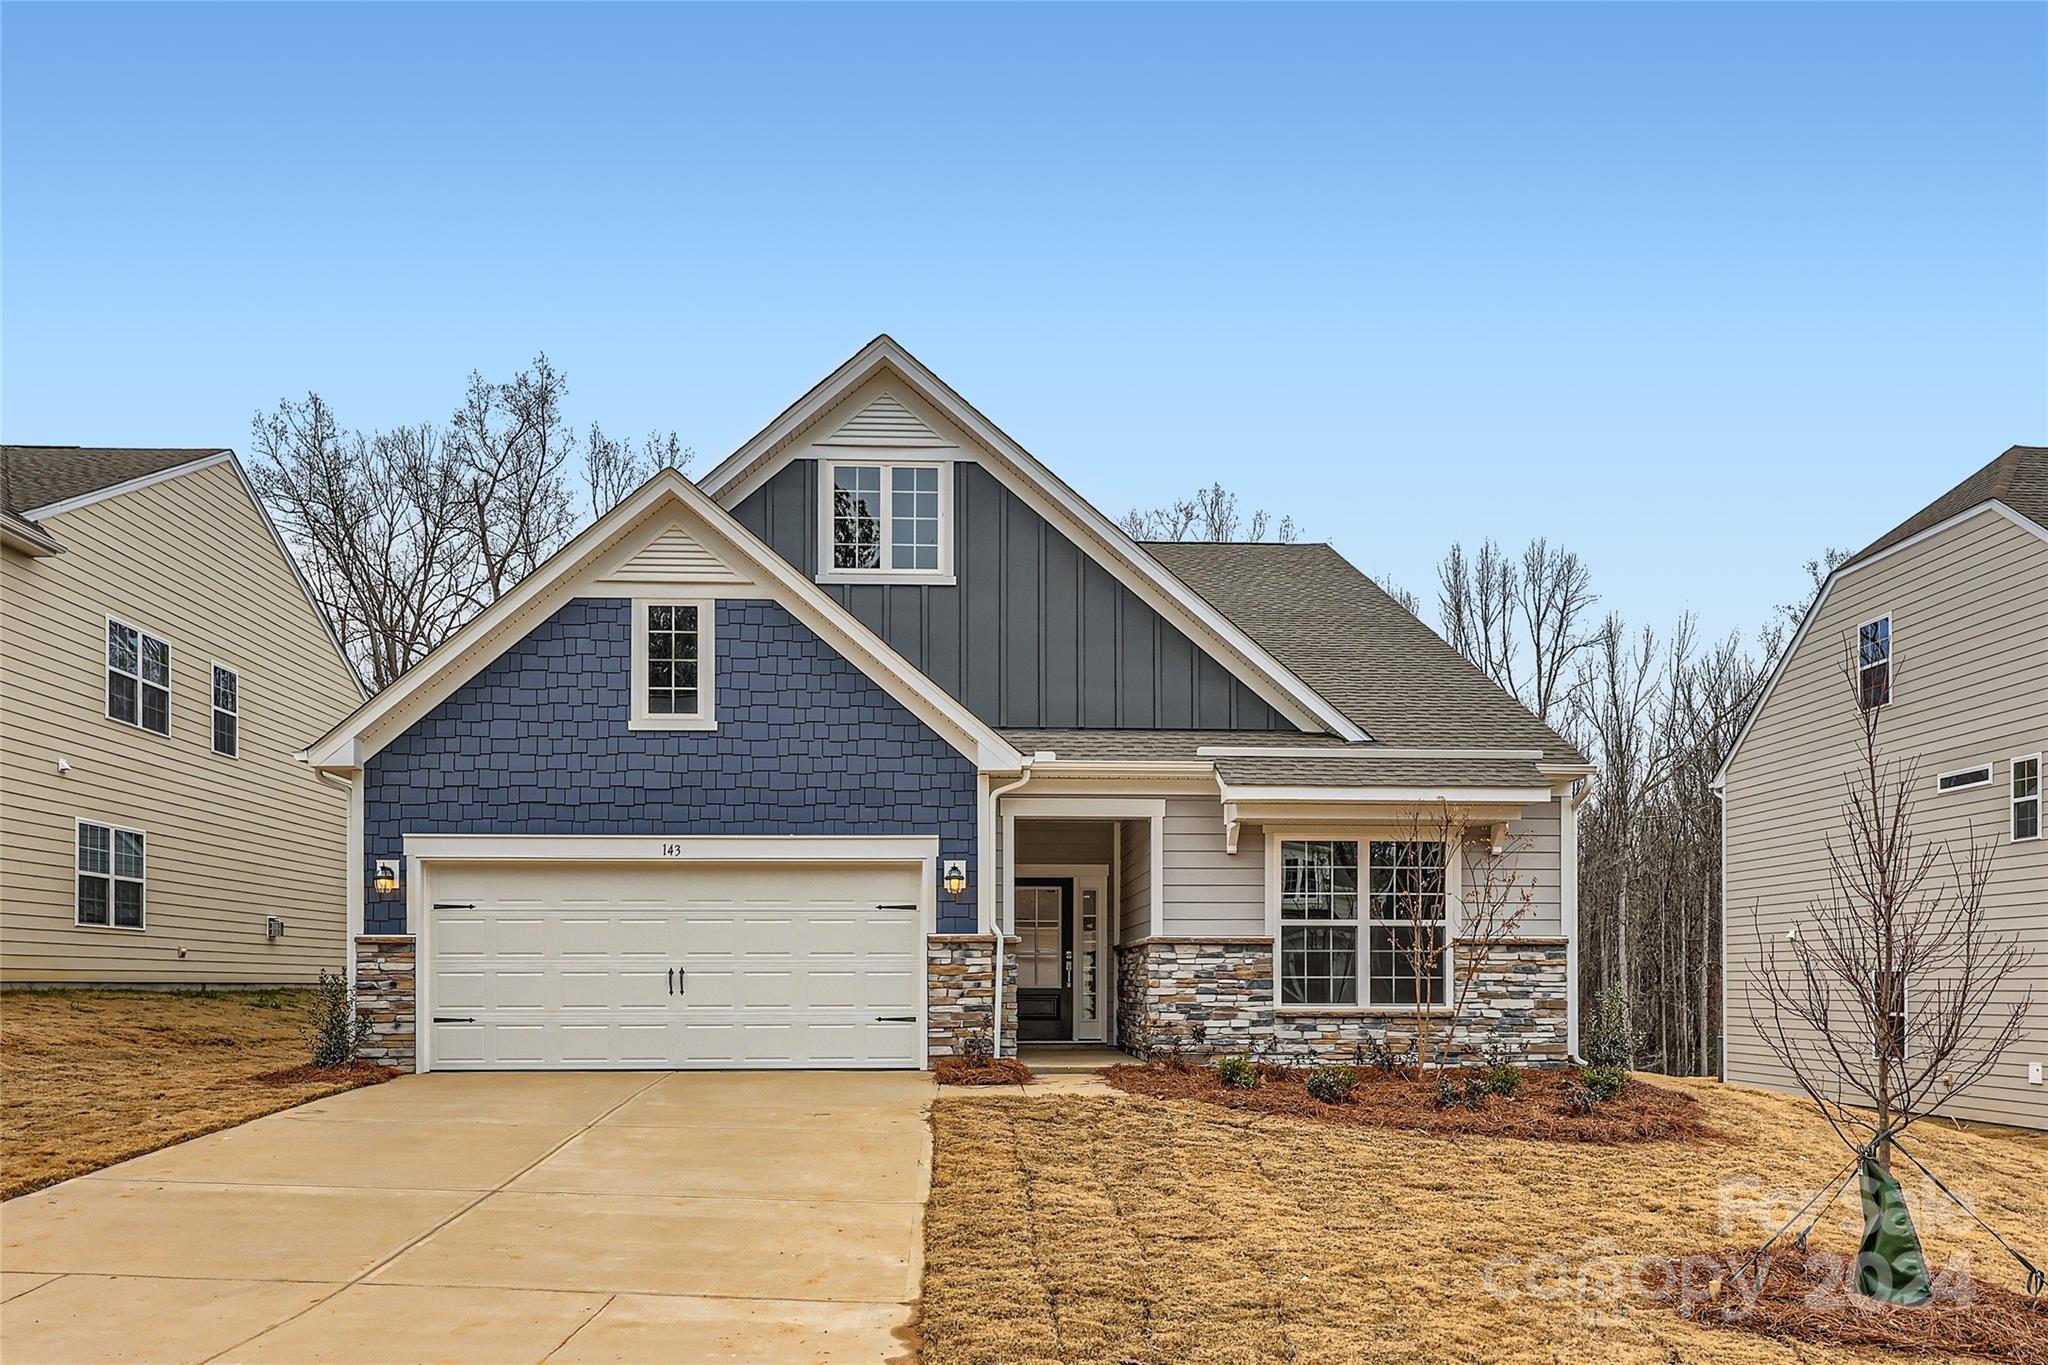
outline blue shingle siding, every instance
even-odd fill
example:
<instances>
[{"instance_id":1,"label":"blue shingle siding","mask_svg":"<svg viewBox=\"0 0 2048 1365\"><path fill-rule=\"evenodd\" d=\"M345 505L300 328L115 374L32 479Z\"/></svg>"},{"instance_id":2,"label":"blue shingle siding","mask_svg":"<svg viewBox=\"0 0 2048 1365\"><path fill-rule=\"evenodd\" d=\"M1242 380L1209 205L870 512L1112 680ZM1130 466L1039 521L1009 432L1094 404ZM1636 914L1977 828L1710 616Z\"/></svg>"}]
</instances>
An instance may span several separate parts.
<instances>
[{"instance_id":1,"label":"blue shingle siding","mask_svg":"<svg viewBox=\"0 0 2048 1365\"><path fill-rule=\"evenodd\" d=\"M403 894L381 898L368 884L376 859L401 857L404 833L569 835L938 834L942 858L964 859L975 876L976 766L773 601L719 601L716 614L715 731L630 730L631 603L622 599L576 599L563 607L374 756L365 766L365 928L368 933L405 933ZM975 927L972 892L956 901L940 895L940 931L967 932Z\"/></svg>"}]
</instances>

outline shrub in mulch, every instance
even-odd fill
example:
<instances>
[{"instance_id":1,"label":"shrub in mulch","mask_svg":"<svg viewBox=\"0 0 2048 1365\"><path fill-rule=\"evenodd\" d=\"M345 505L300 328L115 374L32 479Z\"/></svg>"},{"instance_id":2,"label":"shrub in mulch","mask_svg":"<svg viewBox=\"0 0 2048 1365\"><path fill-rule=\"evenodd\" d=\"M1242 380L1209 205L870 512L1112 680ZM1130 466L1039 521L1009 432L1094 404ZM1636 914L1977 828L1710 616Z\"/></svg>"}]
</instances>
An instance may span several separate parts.
<instances>
[{"instance_id":1,"label":"shrub in mulch","mask_svg":"<svg viewBox=\"0 0 2048 1365\"><path fill-rule=\"evenodd\" d=\"M2048 1365L2048 1303L1975 1278L1937 1271L1933 1278L1934 1299L1915 1307L1891 1307L1855 1294L1856 1257L1827 1250L1774 1248L1738 1278L1735 1274L1755 1248L1728 1248L1645 1264L1636 1274L1638 1292L1699 1325L1837 1347L1874 1347L1906 1352L1974 1356L2034 1365Z\"/></svg>"},{"instance_id":2,"label":"shrub in mulch","mask_svg":"<svg viewBox=\"0 0 2048 1365\"><path fill-rule=\"evenodd\" d=\"M393 1068L365 1060L356 1060L342 1065L328 1066L305 1064L255 1075L249 1078L256 1083L277 1086L292 1086L313 1083L329 1083L339 1086L356 1087L387 1082L401 1073Z\"/></svg>"},{"instance_id":3,"label":"shrub in mulch","mask_svg":"<svg viewBox=\"0 0 2048 1365\"><path fill-rule=\"evenodd\" d=\"M1032 1079L1032 1073L1024 1063L1014 1058L999 1058L975 1056L955 1056L941 1059L934 1068L937 1083L944 1085L966 1086L1027 1085Z\"/></svg>"},{"instance_id":4,"label":"shrub in mulch","mask_svg":"<svg viewBox=\"0 0 2048 1365\"><path fill-rule=\"evenodd\" d=\"M1114 1066L1099 1078L1124 1091L1156 1098L1200 1101L1238 1110L1379 1128L1616 1145L1655 1139L1708 1139L1722 1136L1705 1123L1698 1100L1686 1093L1641 1082L1629 1084L1612 1097L1575 1111L1568 1091L1579 1088L1574 1071L1543 1068L1521 1069L1518 1084L1495 1078L1492 1072L1473 1073L1469 1103L1464 1073L1452 1071L1459 1103L1442 1105L1438 1073L1420 1077L1405 1071L1357 1070L1347 1099L1332 1104L1316 1097L1306 1084L1313 1068L1266 1065L1258 1067L1259 1084L1249 1089L1226 1085L1215 1069L1168 1064Z\"/></svg>"}]
</instances>

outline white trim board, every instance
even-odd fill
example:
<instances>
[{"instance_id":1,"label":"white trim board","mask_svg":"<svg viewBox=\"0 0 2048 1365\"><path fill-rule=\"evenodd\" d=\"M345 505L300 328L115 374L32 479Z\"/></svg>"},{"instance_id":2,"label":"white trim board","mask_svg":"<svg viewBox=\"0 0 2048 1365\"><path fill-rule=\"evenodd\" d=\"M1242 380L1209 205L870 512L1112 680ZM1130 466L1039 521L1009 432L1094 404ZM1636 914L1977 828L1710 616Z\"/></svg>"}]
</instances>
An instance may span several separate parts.
<instances>
[{"instance_id":1,"label":"white trim board","mask_svg":"<svg viewBox=\"0 0 2048 1365\"><path fill-rule=\"evenodd\" d=\"M1156 937L1164 933L1164 822L1167 804L1164 798L1142 797L1054 796L1001 797L998 803L1002 827L1003 866L997 910L1005 937L1011 932L1017 845L1015 825L1018 818L1092 819L1109 820L1145 819L1149 822L1149 855L1151 882L1149 894L1150 935ZM1120 840L1112 844L1120 859Z\"/></svg>"},{"instance_id":2,"label":"white trim board","mask_svg":"<svg viewBox=\"0 0 2048 1365\"><path fill-rule=\"evenodd\" d=\"M1995 513L2039 539L2048 542L2048 530L1999 500L1993 499L1978 504L1878 552L1839 567L1827 576L1786 649L1779 657L1769 679L1739 731L1711 785L1717 788L1722 787L1747 737L1768 704L1778 684L1840 580L1850 574L1864 570L1978 516Z\"/></svg>"},{"instance_id":3,"label":"white trim board","mask_svg":"<svg viewBox=\"0 0 2048 1365\"><path fill-rule=\"evenodd\" d=\"M607 551L652 517L675 515L726 564L746 564L764 594L776 601L983 770L1020 772L1024 759L996 732L895 652L813 582L758 541L679 472L665 469L579 534L506 595L472 619L419 664L309 747L309 760L317 767L350 772L496 658L538 620L575 595Z\"/></svg>"},{"instance_id":4,"label":"white trim board","mask_svg":"<svg viewBox=\"0 0 2048 1365\"><path fill-rule=\"evenodd\" d=\"M812 424L860 388L886 372L902 382L913 401L928 405L972 442L977 455L1014 478L1005 484L1033 510L1064 532L1150 606L1230 667L1252 690L1298 725L1327 731L1354 742L1370 739L1363 729L1167 571L1128 536L886 334L875 338L702 478L700 487L726 507L735 506L799 453L800 439Z\"/></svg>"}]
</instances>

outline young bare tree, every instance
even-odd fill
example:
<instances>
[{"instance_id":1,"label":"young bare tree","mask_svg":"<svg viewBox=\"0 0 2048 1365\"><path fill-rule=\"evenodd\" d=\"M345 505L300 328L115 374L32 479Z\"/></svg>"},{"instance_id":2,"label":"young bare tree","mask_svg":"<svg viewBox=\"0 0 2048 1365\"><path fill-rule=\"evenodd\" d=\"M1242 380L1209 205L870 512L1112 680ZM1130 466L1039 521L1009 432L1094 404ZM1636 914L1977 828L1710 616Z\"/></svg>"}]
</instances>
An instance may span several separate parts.
<instances>
[{"instance_id":1,"label":"young bare tree","mask_svg":"<svg viewBox=\"0 0 2048 1365\"><path fill-rule=\"evenodd\" d=\"M504 384L472 374L462 402L445 427L429 423L370 433L343 430L330 407L316 394L256 415L252 424L253 480L366 686L381 690L472 616L510 590L568 538L581 519L568 476L580 446L562 411L567 378L542 355ZM640 448L608 440L594 423L581 471L591 490L591 514L600 515L662 462L679 468L691 456L674 435L649 437Z\"/></svg>"},{"instance_id":2,"label":"young bare tree","mask_svg":"<svg viewBox=\"0 0 2048 1365\"><path fill-rule=\"evenodd\" d=\"M2023 1031L2032 995L2018 986L2030 956L2016 938L1993 931L1984 911L1996 840L1921 840L1914 827L1917 759L1884 757L1879 736L1891 679L1860 676L1853 658L1845 670L1859 718L1856 766L1845 779L1841 829L1827 842L1828 888L1784 941L1765 944L1753 974L1764 1006L1751 1020L1774 1055L1845 1143L1890 1172L1893 1141L1991 1071Z\"/></svg>"},{"instance_id":3,"label":"young bare tree","mask_svg":"<svg viewBox=\"0 0 2048 1365\"><path fill-rule=\"evenodd\" d=\"M1291 516L1281 516L1276 522L1267 510L1241 512L1237 495L1215 482L1188 497L1155 509L1130 509L1117 524L1134 539L1144 541L1266 541L1291 544L1299 539L1299 529Z\"/></svg>"},{"instance_id":4,"label":"young bare tree","mask_svg":"<svg viewBox=\"0 0 2048 1365\"><path fill-rule=\"evenodd\" d=\"M1434 806L1413 809L1398 823L1399 838L1390 841L1394 859L1386 865L1368 855L1361 897L1366 922L1361 951L1371 954L1372 921L1393 921L1395 953L1413 983L1413 1024L1417 1067L1430 1066L1430 1035L1438 1031L1443 1045L1440 1066L1460 1049L1477 981L1497 952L1518 934L1534 907L1535 878L1519 870L1519 857L1528 850L1526 837L1493 823L1476 824L1458 808L1440 799ZM1454 897L1448 881L1455 871L1459 878Z\"/></svg>"}]
</instances>

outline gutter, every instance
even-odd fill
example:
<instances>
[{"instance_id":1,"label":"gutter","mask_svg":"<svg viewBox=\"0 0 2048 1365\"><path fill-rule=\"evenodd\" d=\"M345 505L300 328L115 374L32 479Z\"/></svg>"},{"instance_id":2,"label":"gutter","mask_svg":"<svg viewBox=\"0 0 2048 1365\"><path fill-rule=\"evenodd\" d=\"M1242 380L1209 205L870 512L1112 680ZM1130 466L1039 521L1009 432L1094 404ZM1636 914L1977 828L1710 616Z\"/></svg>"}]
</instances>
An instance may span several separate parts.
<instances>
[{"instance_id":1,"label":"gutter","mask_svg":"<svg viewBox=\"0 0 2048 1365\"><path fill-rule=\"evenodd\" d=\"M995 901L992 950L993 990L991 1005L992 1031L992 1056L1001 1057L1005 935L1003 925L1003 902L1000 883ZM1054 751L1039 751L1023 757L1019 779L990 791L989 807L992 819L1000 819L998 804L1001 797L1019 790L1029 784L1034 774L1034 763L1052 764L1056 759ZM1015 850L1007 847L1002 850L1004 859L1014 860ZM989 875L989 870L984 870L982 875Z\"/></svg>"}]
</instances>

